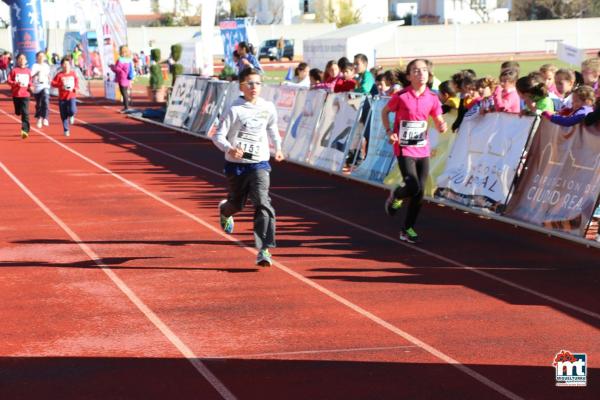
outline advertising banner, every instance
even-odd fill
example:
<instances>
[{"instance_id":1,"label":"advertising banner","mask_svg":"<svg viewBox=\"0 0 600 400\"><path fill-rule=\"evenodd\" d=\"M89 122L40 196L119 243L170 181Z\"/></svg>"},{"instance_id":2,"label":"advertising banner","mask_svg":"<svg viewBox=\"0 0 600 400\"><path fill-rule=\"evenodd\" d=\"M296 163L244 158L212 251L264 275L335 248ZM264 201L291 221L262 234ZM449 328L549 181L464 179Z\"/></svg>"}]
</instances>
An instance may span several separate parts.
<instances>
[{"instance_id":1,"label":"advertising banner","mask_svg":"<svg viewBox=\"0 0 600 400\"><path fill-rule=\"evenodd\" d=\"M367 155L363 162L357 168L352 171L352 176L361 179L376 183L383 183L394 162L395 158L392 144L389 142L388 137L382 122L381 114L383 109L389 101L390 97L382 97L375 100L371 103L370 128L370 139L368 144ZM390 113L390 126L393 126L395 113ZM399 172L397 178L400 179Z\"/></svg>"},{"instance_id":2,"label":"advertising banner","mask_svg":"<svg viewBox=\"0 0 600 400\"><path fill-rule=\"evenodd\" d=\"M208 85L208 79L197 78L191 95L191 102L189 111L183 123L183 127L188 130L192 131L193 123L202 106L206 89Z\"/></svg>"},{"instance_id":3,"label":"advertising banner","mask_svg":"<svg viewBox=\"0 0 600 400\"><path fill-rule=\"evenodd\" d=\"M313 148L308 162L317 168L339 172L343 168L348 149L352 141L352 139L363 104L364 96L350 93L339 93L328 96L323 108L322 114L318 124L316 134L314 135Z\"/></svg>"},{"instance_id":4,"label":"advertising banner","mask_svg":"<svg viewBox=\"0 0 600 400\"><path fill-rule=\"evenodd\" d=\"M507 206L506 214L510 217L537 225L583 237L587 226L594 212L600 191L600 128L596 126L587 127L582 124L567 128L542 120L533 140L525 166L525 170Z\"/></svg>"},{"instance_id":5,"label":"advertising banner","mask_svg":"<svg viewBox=\"0 0 600 400\"><path fill-rule=\"evenodd\" d=\"M470 207L484 207L494 210L500 205L505 204L527 142L534 125L535 118L505 113L489 113L484 115L475 115L470 118L465 118L462 123L443 172L438 178L436 195Z\"/></svg>"},{"instance_id":6,"label":"advertising banner","mask_svg":"<svg viewBox=\"0 0 600 400\"><path fill-rule=\"evenodd\" d=\"M102 34L98 42L100 50L105 91L105 97L112 100L118 100L120 96L117 85L115 81L115 75L109 67L117 61L119 55L118 53L120 46L127 44L127 22L119 0L105 0L102 18Z\"/></svg>"},{"instance_id":7,"label":"advertising banner","mask_svg":"<svg viewBox=\"0 0 600 400\"><path fill-rule=\"evenodd\" d=\"M283 152L286 158L302 163L306 162L310 152L311 145L324 104L327 97L327 92L323 90L301 91L305 96L304 100L298 99L296 102L288 130L283 142Z\"/></svg>"},{"instance_id":8,"label":"advertising banner","mask_svg":"<svg viewBox=\"0 0 600 400\"><path fill-rule=\"evenodd\" d=\"M236 50L238 43L243 42L249 42L248 31L248 26L249 22L243 18L237 18L239 19L225 21L221 21L219 25L224 48L224 53L225 64L234 67L233 55L233 51Z\"/></svg>"},{"instance_id":9,"label":"advertising banner","mask_svg":"<svg viewBox=\"0 0 600 400\"><path fill-rule=\"evenodd\" d=\"M230 84L226 82L216 81L209 81L205 90L200 109L196 115L192 127L192 131L208 137L215 122L219 117L223 109L223 103L227 93Z\"/></svg>"},{"instance_id":10,"label":"advertising banner","mask_svg":"<svg viewBox=\"0 0 600 400\"><path fill-rule=\"evenodd\" d=\"M196 80L196 76L180 75L176 79L166 112L164 123L168 124L175 127L182 127L189 113L192 103L192 98L194 93Z\"/></svg>"}]
</instances>

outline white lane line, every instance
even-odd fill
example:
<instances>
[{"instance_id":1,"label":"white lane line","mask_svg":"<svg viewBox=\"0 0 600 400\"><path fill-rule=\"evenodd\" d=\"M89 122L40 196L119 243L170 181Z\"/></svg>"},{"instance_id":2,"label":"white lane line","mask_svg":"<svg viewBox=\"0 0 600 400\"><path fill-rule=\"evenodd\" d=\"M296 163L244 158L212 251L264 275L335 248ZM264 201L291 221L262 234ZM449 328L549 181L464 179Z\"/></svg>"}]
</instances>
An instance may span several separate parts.
<instances>
[{"instance_id":1,"label":"white lane line","mask_svg":"<svg viewBox=\"0 0 600 400\"><path fill-rule=\"evenodd\" d=\"M227 355L207 356L203 359L219 359L246 358L269 357L273 357L297 355L309 355L332 354L341 353L364 352L374 352L395 350L412 349L419 348L416 346L408 346L369 347L355 348L335 349L313 350L294 351L284 352L257 353L253 354L241 354Z\"/></svg>"},{"instance_id":2,"label":"white lane line","mask_svg":"<svg viewBox=\"0 0 600 400\"><path fill-rule=\"evenodd\" d=\"M87 244L85 244L77 234L51 210L32 192L0 161L0 167L15 183L39 207L67 234L98 267L102 269L109 278L145 316L180 352L193 366L213 387L225 400L235 400L236 398L229 390L208 368L199 358L134 292L127 284L118 277Z\"/></svg>"},{"instance_id":3,"label":"white lane line","mask_svg":"<svg viewBox=\"0 0 600 400\"><path fill-rule=\"evenodd\" d=\"M600 321L600 314L530 288L504 278L499 277L493 274L476 267L472 267L434 252L409 244L394 237L390 236L321 210L297 201L285 196L272 192L271 196L326 217L346 225L411 249L460 268L474 273L487 278L555 304L591 317ZM213 175L225 178L225 175L193 162L157 148L129 138L112 131L79 119L78 120L82 123L99 130L114 136L188 165L202 170Z\"/></svg>"},{"instance_id":4,"label":"white lane line","mask_svg":"<svg viewBox=\"0 0 600 400\"><path fill-rule=\"evenodd\" d=\"M474 370L466 366L437 349L368 311L330 290L307 278L274 259L273 265L279 269L334 300L342 304L380 326L392 332L424 350L439 359L451 365L486 386L510 399L521 399L521 397ZM35 131L66 150L127 185L145 194L149 197L183 215L203 226L218 235L236 244L256 257L257 250L249 247L239 240L193 214L114 172L68 146L60 142L41 131L34 128ZM19 120L0 109L6 115L18 122Z\"/></svg>"}]
</instances>

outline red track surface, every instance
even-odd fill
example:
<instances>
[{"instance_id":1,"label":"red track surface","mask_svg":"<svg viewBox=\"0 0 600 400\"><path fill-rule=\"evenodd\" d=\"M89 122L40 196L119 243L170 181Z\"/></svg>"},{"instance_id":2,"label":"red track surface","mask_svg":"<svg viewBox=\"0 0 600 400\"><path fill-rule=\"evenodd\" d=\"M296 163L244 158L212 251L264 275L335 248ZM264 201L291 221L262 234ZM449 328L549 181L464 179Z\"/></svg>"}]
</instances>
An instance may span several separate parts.
<instances>
[{"instance_id":1,"label":"red track surface","mask_svg":"<svg viewBox=\"0 0 600 400\"><path fill-rule=\"evenodd\" d=\"M9 116L13 106L4 89L0 95L0 161L6 168L0 173L1 207L0 310L0 399L132 399L221 398L213 385L221 384L238 399L568 399L600 399L600 340L599 251L435 206L425 206L417 229L426 241L418 249L397 243L397 223L383 215L383 191L288 164L275 165L272 175L273 202L278 212L278 266L259 270L253 265L254 255L219 232L216 205L225 194L221 154L206 141L128 119L107 103L89 101L79 107L78 123L64 139L58 116L53 112L47 138L35 130L26 142L18 138L19 124ZM561 349L588 354L588 388L555 388L552 356ZM238 216L234 238L252 247L251 212Z\"/></svg>"}]
</instances>

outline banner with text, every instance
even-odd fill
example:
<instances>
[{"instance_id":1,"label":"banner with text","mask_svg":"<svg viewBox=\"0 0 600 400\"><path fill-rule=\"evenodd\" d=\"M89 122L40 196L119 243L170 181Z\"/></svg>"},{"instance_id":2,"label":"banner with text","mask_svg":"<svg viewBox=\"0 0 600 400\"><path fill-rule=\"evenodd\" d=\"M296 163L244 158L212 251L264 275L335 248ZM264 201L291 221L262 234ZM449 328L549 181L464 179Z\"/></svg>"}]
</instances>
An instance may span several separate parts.
<instances>
[{"instance_id":1,"label":"banner with text","mask_svg":"<svg viewBox=\"0 0 600 400\"><path fill-rule=\"evenodd\" d=\"M600 130L598 126L587 127L582 124L567 128L556 125L544 119L538 129L532 143L526 164L526 168L507 207L506 214L511 217L537 225L583 237L587 226L593 214L600 192Z\"/></svg>"},{"instance_id":2,"label":"banner with text","mask_svg":"<svg viewBox=\"0 0 600 400\"><path fill-rule=\"evenodd\" d=\"M204 99L207 86L209 81L206 79L197 78L193 89L191 95L191 102L189 111L183 123L183 127L188 130L192 131L193 123L203 104Z\"/></svg>"},{"instance_id":3,"label":"banner with text","mask_svg":"<svg viewBox=\"0 0 600 400\"><path fill-rule=\"evenodd\" d=\"M535 117L526 117L505 113L490 113L483 115L476 115L464 119L461 125L444 170L437 180L436 196L445 198L467 206L488 208L494 210L500 205L505 204L527 142L535 121Z\"/></svg>"},{"instance_id":4,"label":"banner with text","mask_svg":"<svg viewBox=\"0 0 600 400\"><path fill-rule=\"evenodd\" d=\"M312 150L309 159L309 163L314 166L321 169L340 172L344 165L345 159L355 131L365 97L361 95L348 93L340 93L328 95L319 121L312 145Z\"/></svg>"},{"instance_id":5,"label":"banner with text","mask_svg":"<svg viewBox=\"0 0 600 400\"><path fill-rule=\"evenodd\" d=\"M192 131L205 136L209 136L216 120L218 119L223 108L223 104L227 93L227 89L231 86L228 82L216 81L209 81L205 90L204 93L200 109L196 114L192 127Z\"/></svg>"},{"instance_id":6,"label":"banner with text","mask_svg":"<svg viewBox=\"0 0 600 400\"><path fill-rule=\"evenodd\" d=\"M308 159L314 134L321 115L321 111L327 97L327 92L323 90L301 91L305 96L304 100L300 99L297 100L293 111L288 130L283 142L283 152L286 158L299 162L305 163Z\"/></svg>"},{"instance_id":7,"label":"banner with text","mask_svg":"<svg viewBox=\"0 0 600 400\"><path fill-rule=\"evenodd\" d=\"M174 85L165 116L164 123L177 127L182 127L189 114L192 102L196 81L196 77L187 75L178 76Z\"/></svg>"}]
</instances>

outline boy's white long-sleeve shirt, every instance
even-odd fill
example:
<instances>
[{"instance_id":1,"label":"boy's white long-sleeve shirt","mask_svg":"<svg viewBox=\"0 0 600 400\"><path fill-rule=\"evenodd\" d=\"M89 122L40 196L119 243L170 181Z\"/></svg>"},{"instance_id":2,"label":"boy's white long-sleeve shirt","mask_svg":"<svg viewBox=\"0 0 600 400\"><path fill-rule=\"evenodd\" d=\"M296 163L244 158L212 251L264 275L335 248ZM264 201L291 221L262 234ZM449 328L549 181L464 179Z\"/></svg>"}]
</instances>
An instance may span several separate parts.
<instances>
[{"instance_id":1,"label":"boy's white long-sleeve shirt","mask_svg":"<svg viewBox=\"0 0 600 400\"><path fill-rule=\"evenodd\" d=\"M274 104L259 97L254 105L240 96L232 105L221 120L212 141L221 151L225 152L225 159L230 162L239 163L256 163L270 160L269 139L273 144L277 151L281 151L281 139L277 125L277 113ZM244 150L244 159L234 159L228 154L229 150L236 147Z\"/></svg>"}]
</instances>

